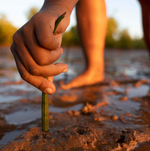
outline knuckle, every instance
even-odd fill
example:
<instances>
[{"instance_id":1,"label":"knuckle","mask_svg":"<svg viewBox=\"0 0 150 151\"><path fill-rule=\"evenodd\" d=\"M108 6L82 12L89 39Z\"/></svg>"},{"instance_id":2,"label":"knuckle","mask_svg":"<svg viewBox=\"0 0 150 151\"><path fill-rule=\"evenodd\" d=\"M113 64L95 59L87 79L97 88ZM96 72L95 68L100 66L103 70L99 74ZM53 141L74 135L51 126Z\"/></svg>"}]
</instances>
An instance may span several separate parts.
<instances>
[{"instance_id":1,"label":"knuckle","mask_svg":"<svg viewBox=\"0 0 150 151\"><path fill-rule=\"evenodd\" d=\"M21 78L26 81L28 81L28 79L29 75L27 73L23 72L21 73L20 74Z\"/></svg>"},{"instance_id":2,"label":"knuckle","mask_svg":"<svg viewBox=\"0 0 150 151\"><path fill-rule=\"evenodd\" d=\"M38 22L40 18L41 20L43 17L41 14L41 12L36 13L32 18L33 23L34 22Z\"/></svg>"},{"instance_id":3,"label":"knuckle","mask_svg":"<svg viewBox=\"0 0 150 151\"><path fill-rule=\"evenodd\" d=\"M38 84L37 88L41 90L42 90L43 86L44 84L45 86L45 82L43 81L42 81Z\"/></svg>"},{"instance_id":4,"label":"knuckle","mask_svg":"<svg viewBox=\"0 0 150 151\"><path fill-rule=\"evenodd\" d=\"M40 73L39 69L35 68L30 68L29 71L30 74L33 75L40 75Z\"/></svg>"},{"instance_id":5,"label":"knuckle","mask_svg":"<svg viewBox=\"0 0 150 151\"><path fill-rule=\"evenodd\" d=\"M48 40L46 37L41 37L43 38L39 38L38 41L41 46L45 47L45 46L49 45L49 42L51 39Z\"/></svg>"},{"instance_id":6,"label":"knuckle","mask_svg":"<svg viewBox=\"0 0 150 151\"><path fill-rule=\"evenodd\" d=\"M13 53L14 52L14 48L13 43L10 47L11 52Z\"/></svg>"},{"instance_id":7,"label":"knuckle","mask_svg":"<svg viewBox=\"0 0 150 151\"><path fill-rule=\"evenodd\" d=\"M42 59L37 60L36 63L41 66L47 65L50 64L50 61L48 57L46 56L44 57L42 57Z\"/></svg>"},{"instance_id":8,"label":"knuckle","mask_svg":"<svg viewBox=\"0 0 150 151\"><path fill-rule=\"evenodd\" d=\"M13 36L13 39L14 43L18 43L18 42L20 39L20 35L17 31Z\"/></svg>"},{"instance_id":9,"label":"knuckle","mask_svg":"<svg viewBox=\"0 0 150 151\"><path fill-rule=\"evenodd\" d=\"M16 54L17 56L17 50L15 44L13 43L10 48L11 53L14 55L14 58Z\"/></svg>"},{"instance_id":10,"label":"knuckle","mask_svg":"<svg viewBox=\"0 0 150 151\"><path fill-rule=\"evenodd\" d=\"M13 43L10 47L11 50L13 50Z\"/></svg>"},{"instance_id":11,"label":"knuckle","mask_svg":"<svg viewBox=\"0 0 150 151\"><path fill-rule=\"evenodd\" d=\"M15 43L12 43L11 47L10 45L10 51L12 52L13 56L17 51Z\"/></svg>"},{"instance_id":12,"label":"knuckle","mask_svg":"<svg viewBox=\"0 0 150 151\"><path fill-rule=\"evenodd\" d=\"M21 30L23 35L24 35L24 36L28 34L29 30L29 29L27 25L24 25Z\"/></svg>"}]
</instances>

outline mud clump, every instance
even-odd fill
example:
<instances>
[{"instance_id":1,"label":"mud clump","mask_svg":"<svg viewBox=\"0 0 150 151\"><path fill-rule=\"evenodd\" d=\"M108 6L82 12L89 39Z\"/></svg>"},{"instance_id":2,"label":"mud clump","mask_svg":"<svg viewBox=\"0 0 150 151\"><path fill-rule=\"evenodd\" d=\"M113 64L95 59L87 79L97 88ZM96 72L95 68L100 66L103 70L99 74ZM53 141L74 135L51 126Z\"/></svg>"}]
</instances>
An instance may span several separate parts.
<instances>
[{"instance_id":1,"label":"mud clump","mask_svg":"<svg viewBox=\"0 0 150 151\"><path fill-rule=\"evenodd\" d=\"M149 84L149 81L146 79L141 79L143 80L138 80L140 81L136 82L134 86L137 88L141 86L143 84Z\"/></svg>"},{"instance_id":2,"label":"mud clump","mask_svg":"<svg viewBox=\"0 0 150 151\"><path fill-rule=\"evenodd\" d=\"M113 114L112 119L114 121L118 120L118 118L115 114L114 116Z\"/></svg>"},{"instance_id":3,"label":"mud clump","mask_svg":"<svg viewBox=\"0 0 150 151\"><path fill-rule=\"evenodd\" d=\"M122 101L127 101L129 99L127 98L129 97L125 96L119 99Z\"/></svg>"}]
</instances>

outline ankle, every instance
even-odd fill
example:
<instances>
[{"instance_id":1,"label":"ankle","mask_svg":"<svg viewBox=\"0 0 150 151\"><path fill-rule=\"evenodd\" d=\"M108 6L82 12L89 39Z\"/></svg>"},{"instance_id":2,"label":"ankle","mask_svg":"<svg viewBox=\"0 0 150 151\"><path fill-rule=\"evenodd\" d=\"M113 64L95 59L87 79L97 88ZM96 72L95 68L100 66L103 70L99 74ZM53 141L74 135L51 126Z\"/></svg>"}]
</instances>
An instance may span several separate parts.
<instances>
[{"instance_id":1,"label":"ankle","mask_svg":"<svg viewBox=\"0 0 150 151\"><path fill-rule=\"evenodd\" d=\"M99 71L101 73L105 72L104 71L104 63L95 63L97 64L88 65L87 67L87 71L93 73Z\"/></svg>"}]
</instances>

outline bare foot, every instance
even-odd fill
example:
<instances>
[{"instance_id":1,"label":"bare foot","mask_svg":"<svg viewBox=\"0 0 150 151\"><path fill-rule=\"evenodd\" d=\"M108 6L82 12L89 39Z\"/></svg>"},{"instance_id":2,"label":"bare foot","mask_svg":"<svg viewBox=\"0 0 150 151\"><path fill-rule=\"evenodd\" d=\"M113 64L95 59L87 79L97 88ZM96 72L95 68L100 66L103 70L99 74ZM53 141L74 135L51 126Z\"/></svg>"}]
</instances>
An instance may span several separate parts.
<instances>
[{"instance_id":1,"label":"bare foot","mask_svg":"<svg viewBox=\"0 0 150 151\"><path fill-rule=\"evenodd\" d=\"M66 85L62 85L61 88L65 90L77 87L85 86L90 85L92 85L100 82L103 81L104 77L103 72L101 72L98 70L91 70L93 71L86 70L86 71L71 81L67 84Z\"/></svg>"}]
</instances>

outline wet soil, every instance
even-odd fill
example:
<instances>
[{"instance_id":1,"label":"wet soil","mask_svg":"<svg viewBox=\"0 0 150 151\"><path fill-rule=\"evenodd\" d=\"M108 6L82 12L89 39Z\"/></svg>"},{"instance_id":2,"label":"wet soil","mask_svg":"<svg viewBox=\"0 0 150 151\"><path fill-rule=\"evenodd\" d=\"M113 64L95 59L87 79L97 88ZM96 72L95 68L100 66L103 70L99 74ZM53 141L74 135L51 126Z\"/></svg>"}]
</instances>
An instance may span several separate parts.
<instances>
[{"instance_id":1,"label":"wet soil","mask_svg":"<svg viewBox=\"0 0 150 151\"><path fill-rule=\"evenodd\" d=\"M49 132L42 132L41 127L41 92L25 82L21 79L16 69L14 61L9 49L10 48L2 47L0 49L0 150L5 151L16 151L23 150L28 151L32 150L69 151L149 151L150 149L150 78L150 74L148 54L147 50L134 50L130 51L108 50L105 51L105 81L95 85L68 90L63 90L60 88L60 84L67 82L82 72L85 68L85 62L81 49L73 48L64 49L64 53L58 62L66 62L70 67L67 74L64 73L55 77L55 83L57 90L55 94L49 97L49 124L50 122Z\"/></svg>"}]
</instances>

